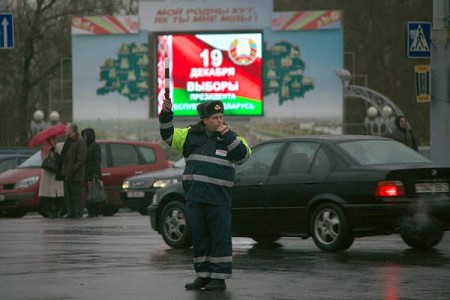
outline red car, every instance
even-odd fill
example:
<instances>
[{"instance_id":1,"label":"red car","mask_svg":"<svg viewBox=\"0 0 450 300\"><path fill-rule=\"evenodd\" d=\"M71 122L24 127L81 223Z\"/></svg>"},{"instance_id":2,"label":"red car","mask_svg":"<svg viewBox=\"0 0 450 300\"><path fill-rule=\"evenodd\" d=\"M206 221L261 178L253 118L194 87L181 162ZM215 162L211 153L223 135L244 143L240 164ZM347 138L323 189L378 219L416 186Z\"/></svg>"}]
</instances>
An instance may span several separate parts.
<instances>
[{"instance_id":1,"label":"red car","mask_svg":"<svg viewBox=\"0 0 450 300\"><path fill-rule=\"evenodd\" d=\"M122 205L120 194L123 181L128 177L147 172L165 169L170 167L169 161L167 161L159 144L143 142L99 140L98 142L101 148L102 156L102 171L103 183L108 196L108 204L102 208L103 215L108 216L114 215ZM40 198L38 197L39 183L42 162L39 151L32 156L18 167L0 174L0 216L20 218L24 216L29 211L39 211L43 216L47 216L47 214L40 205Z\"/></svg>"}]
</instances>

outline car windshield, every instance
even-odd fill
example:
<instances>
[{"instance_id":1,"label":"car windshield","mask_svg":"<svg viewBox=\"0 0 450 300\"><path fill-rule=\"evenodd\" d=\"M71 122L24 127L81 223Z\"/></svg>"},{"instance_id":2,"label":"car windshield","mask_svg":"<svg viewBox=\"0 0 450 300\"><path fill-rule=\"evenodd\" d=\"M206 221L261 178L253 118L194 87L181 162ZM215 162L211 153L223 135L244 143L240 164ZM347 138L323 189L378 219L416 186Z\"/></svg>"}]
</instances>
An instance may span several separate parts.
<instances>
[{"instance_id":1,"label":"car windshield","mask_svg":"<svg viewBox=\"0 0 450 300\"><path fill-rule=\"evenodd\" d=\"M174 163L173 166L175 168L185 168L186 162L185 164L185 160L186 159L182 158L181 159Z\"/></svg>"},{"instance_id":2,"label":"car windshield","mask_svg":"<svg viewBox=\"0 0 450 300\"><path fill-rule=\"evenodd\" d=\"M359 140L357 141L339 142L340 147L360 164L363 165L381 164L404 163L431 163L431 161L412 149L396 141L390 140Z\"/></svg>"},{"instance_id":3,"label":"car windshield","mask_svg":"<svg viewBox=\"0 0 450 300\"><path fill-rule=\"evenodd\" d=\"M40 150L33 155L22 163L18 168L22 169L23 168L40 168L42 164L42 160Z\"/></svg>"}]
</instances>

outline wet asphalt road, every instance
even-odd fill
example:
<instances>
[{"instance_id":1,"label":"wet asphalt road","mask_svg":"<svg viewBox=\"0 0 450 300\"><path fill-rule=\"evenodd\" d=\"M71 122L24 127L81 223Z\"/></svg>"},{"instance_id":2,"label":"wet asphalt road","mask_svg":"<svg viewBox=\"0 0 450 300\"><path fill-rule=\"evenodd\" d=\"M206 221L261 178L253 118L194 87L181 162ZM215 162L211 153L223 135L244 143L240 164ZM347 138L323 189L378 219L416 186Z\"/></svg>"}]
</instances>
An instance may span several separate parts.
<instances>
[{"instance_id":1,"label":"wet asphalt road","mask_svg":"<svg viewBox=\"0 0 450 300\"><path fill-rule=\"evenodd\" d=\"M227 292L184 291L184 284L193 278L190 250L174 250L165 245L161 237L150 229L148 218L133 212L120 212L116 216L79 220L48 220L36 214L30 214L22 219L0 219L0 299L210 299L281 299L450 299L450 232L434 251L418 252L409 249L397 235L358 239L348 251L336 254L324 253L316 248L311 239L285 238L270 246L262 246L247 238L234 238L234 278L228 281Z\"/></svg>"}]
</instances>

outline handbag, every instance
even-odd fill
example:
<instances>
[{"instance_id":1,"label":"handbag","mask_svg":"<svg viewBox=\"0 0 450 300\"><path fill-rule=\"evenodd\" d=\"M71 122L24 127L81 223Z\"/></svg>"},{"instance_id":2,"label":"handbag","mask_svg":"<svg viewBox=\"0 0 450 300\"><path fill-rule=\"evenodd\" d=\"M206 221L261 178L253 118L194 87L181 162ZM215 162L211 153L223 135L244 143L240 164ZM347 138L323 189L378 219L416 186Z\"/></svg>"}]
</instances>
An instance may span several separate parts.
<instances>
[{"instance_id":1,"label":"handbag","mask_svg":"<svg viewBox=\"0 0 450 300\"><path fill-rule=\"evenodd\" d=\"M53 148L50 151L49 155L44 160L41 167L45 170L46 170L52 173L56 173L58 169L59 159L59 155L55 152Z\"/></svg>"},{"instance_id":2,"label":"handbag","mask_svg":"<svg viewBox=\"0 0 450 300\"><path fill-rule=\"evenodd\" d=\"M94 175L89 190L87 197L87 201L91 203L99 203L106 202L107 200L107 196L104 190L102 182L99 179L97 175Z\"/></svg>"}]
</instances>

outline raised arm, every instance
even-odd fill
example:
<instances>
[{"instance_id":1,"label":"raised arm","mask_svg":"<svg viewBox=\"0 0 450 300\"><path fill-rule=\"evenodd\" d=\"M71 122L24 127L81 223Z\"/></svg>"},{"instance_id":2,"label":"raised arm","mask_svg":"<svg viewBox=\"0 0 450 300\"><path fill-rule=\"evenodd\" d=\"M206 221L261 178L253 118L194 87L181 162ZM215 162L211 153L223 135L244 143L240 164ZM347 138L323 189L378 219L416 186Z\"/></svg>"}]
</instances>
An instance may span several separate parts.
<instances>
[{"instance_id":1,"label":"raised arm","mask_svg":"<svg viewBox=\"0 0 450 300\"><path fill-rule=\"evenodd\" d=\"M159 116L160 128L160 134L162 138L169 146L178 151L182 152L185 140L187 135L189 131L189 128L174 128L173 119L173 113L171 109L172 107L171 99L165 99L164 101L163 108Z\"/></svg>"}]
</instances>

